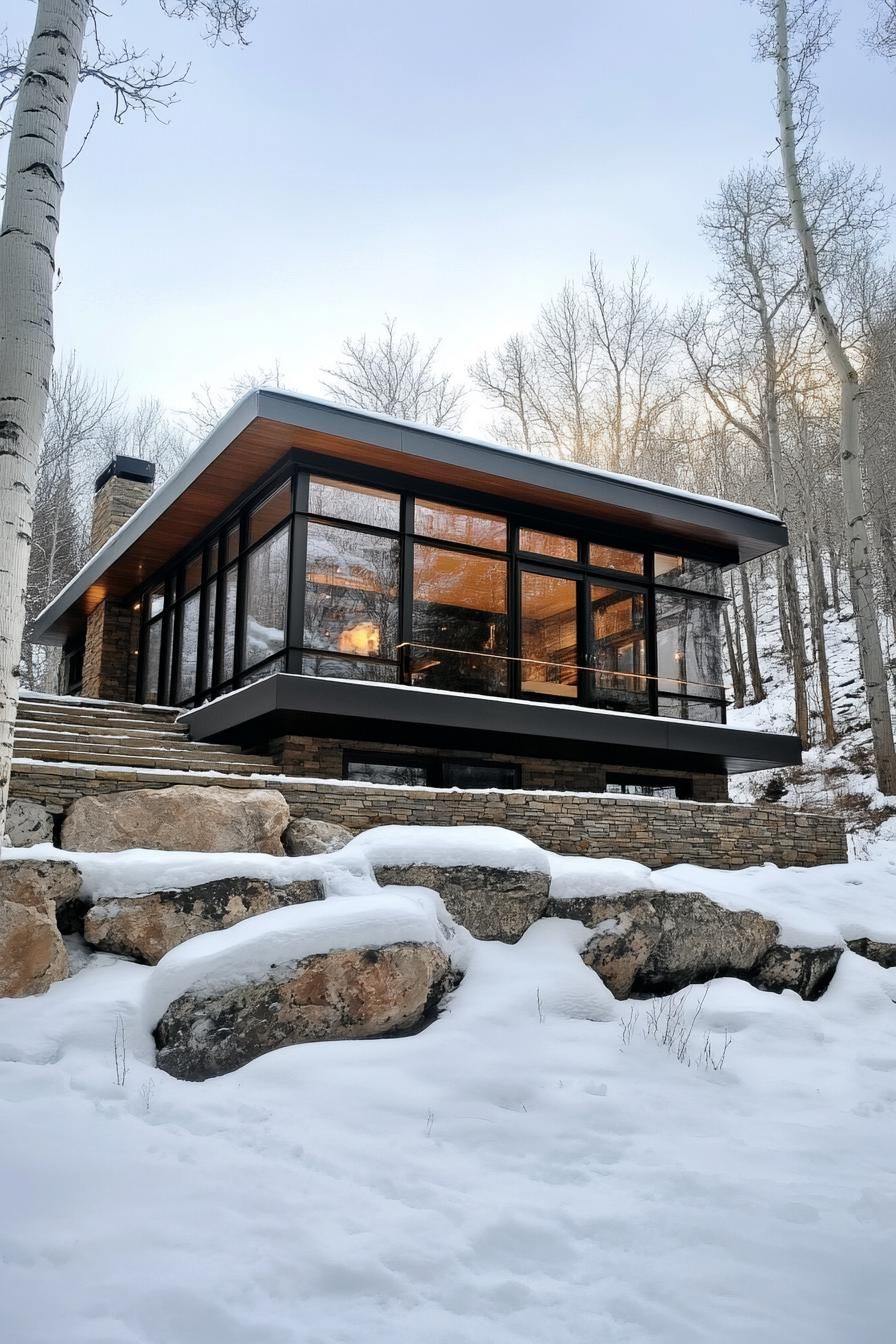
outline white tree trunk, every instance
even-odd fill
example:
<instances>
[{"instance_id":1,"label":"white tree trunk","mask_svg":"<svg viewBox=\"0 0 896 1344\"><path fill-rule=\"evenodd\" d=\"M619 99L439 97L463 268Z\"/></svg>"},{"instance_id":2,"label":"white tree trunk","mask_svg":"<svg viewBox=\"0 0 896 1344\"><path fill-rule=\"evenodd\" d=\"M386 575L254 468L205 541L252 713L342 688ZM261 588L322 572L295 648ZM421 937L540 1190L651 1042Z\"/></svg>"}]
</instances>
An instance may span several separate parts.
<instances>
[{"instance_id":1,"label":"white tree trunk","mask_svg":"<svg viewBox=\"0 0 896 1344\"><path fill-rule=\"evenodd\" d=\"M858 401L858 379L826 301L813 235L806 215L797 157L790 67L787 0L776 0L776 40L777 106L782 163L794 230L802 249L809 306L824 343L825 351L841 385L840 463L848 549L847 558L878 784L883 794L896 794L896 756L886 674L877 618L864 494L862 450Z\"/></svg>"},{"instance_id":2,"label":"white tree trunk","mask_svg":"<svg viewBox=\"0 0 896 1344\"><path fill-rule=\"evenodd\" d=\"M9 142L6 189L0 234L0 842L4 831L17 700L37 462L53 361L53 286L61 201L64 146L79 74L81 52L89 10L86 0L38 0L35 26L16 103Z\"/></svg>"}]
</instances>

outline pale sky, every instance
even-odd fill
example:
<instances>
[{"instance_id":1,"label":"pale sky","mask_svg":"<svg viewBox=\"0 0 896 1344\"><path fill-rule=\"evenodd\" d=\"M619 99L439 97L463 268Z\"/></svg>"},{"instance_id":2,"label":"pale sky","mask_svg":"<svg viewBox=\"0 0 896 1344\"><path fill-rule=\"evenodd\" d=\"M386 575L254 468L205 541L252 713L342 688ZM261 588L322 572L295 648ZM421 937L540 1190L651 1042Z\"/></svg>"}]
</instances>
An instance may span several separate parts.
<instances>
[{"instance_id":1,"label":"pale sky","mask_svg":"<svg viewBox=\"0 0 896 1344\"><path fill-rule=\"evenodd\" d=\"M582 271L593 248L612 276L635 254L649 263L659 294L673 303L704 284L712 264L696 226L701 207L728 170L774 149L772 71L751 59L755 12L739 0L383 0L261 0L248 49L207 49L193 26L164 19L152 0L130 0L123 19L133 42L192 63L192 75L166 125L103 121L67 175L59 255L64 280L57 294L57 345L103 376L118 377L133 396L156 395L173 408L185 406L193 388L278 359L292 387L320 393L319 367L335 359L342 337L376 329L387 311L426 341L442 339L442 364L462 374L475 355L531 324L540 304ZM896 74L859 47L865 0L842 0L836 48L822 65L825 152L881 167L887 186L896 189ZM96 91L86 84L78 94L81 125L92 109ZM474 400L464 427L479 430L487 419ZM27 0L14 0L24 30L35 12Z\"/></svg>"}]
</instances>

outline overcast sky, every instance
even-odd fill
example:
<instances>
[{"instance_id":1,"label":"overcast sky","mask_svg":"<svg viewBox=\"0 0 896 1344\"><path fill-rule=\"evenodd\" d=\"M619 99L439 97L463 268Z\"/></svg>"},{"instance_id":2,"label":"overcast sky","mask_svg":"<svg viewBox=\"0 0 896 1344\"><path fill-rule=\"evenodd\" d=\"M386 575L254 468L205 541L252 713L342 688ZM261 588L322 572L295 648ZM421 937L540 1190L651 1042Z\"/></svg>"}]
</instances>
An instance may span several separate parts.
<instances>
[{"instance_id":1,"label":"overcast sky","mask_svg":"<svg viewBox=\"0 0 896 1344\"><path fill-rule=\"evenodd\" d=\"M102 122L67 175L60 241L57 344L103 375L118 376L134 396L157 395L173 408L185 405L193 388L278 359L293 387L319 393L319 367L334 359L343 336L374 329L387 311L427 340L443 339L443 363L461 373L476 354L529 325L541 302L582 271L592 248L613 275L635 254L649 262L657 288L671 303L705 283L711 263L696 227L700 209L728 169L769 152L774 144L771 70L751 59L752 9L737 0L347 0L261 0L248 49L207 49L193 26L163 19L152 0L132 0L124 12L133 41L192 63L191 80L165 125ZM896 187L896 75L859 47L865 0L840 0L844 18L823 69L824 149L881 168L889 187ZM96 92L87 84L78 93L81 125ZM27 0L14 0L24 27L34 13ZM485 419L474 403L466 426L481 429Z\"/></svg>"}]
</instances>

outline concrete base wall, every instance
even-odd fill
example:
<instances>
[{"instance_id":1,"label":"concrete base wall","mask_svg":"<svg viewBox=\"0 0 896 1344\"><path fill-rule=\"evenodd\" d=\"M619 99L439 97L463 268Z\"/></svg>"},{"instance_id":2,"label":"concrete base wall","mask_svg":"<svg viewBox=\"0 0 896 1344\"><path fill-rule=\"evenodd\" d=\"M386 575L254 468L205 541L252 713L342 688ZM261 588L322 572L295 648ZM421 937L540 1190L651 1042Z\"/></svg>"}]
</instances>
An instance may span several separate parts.
<instances>
[{"instance_id":1,"label":"concrete base wall","mask_svg":"<svg viewBox=\"0 0 896 1344\"><path fill-rule=\"evenodd\" d=\"M729 870L764 863L807 866L846 862L847 850L844 822L833 816L797 812L781 806L717 804L580 793L414 789L296 779L269 779L100 768L79 771L15 765L10 797L34 799L59 816L75 797L133 788L162 788L178 783L202 783L236 788L267 787L282 791L293 814L340 823L355 833L382 824L491 825L506 827L555 852L600 857L628 857L655 868L685 861Z\"/></svg>"}]
</instances>

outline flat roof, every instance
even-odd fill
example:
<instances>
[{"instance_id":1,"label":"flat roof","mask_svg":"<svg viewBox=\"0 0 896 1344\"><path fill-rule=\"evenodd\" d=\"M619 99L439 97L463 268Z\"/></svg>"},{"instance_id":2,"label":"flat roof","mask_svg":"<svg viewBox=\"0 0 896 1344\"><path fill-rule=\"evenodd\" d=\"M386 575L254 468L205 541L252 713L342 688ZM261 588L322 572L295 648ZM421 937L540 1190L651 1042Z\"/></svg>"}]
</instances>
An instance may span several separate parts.
<instances>
[{"instance_id":1,"label":"flat roof","mask_svg":"<svg viewBox=\"0 0 896 1344\"><path fill-rule=\"evenodd\" d=\"M420 480L463 487L528 507L573 515L581 522L592 519L660 534L670 544L693 541L727 550L733 564L756 558L788 544L787 528L775 515L741 505L554 458L550 458L277 389L257 388L241 398L170 479L163 483L36 618L32 639L59 644L105 597L123 601L240 498L259 479L292 449L308 453L336 474L340 463L370 466Z\"/></svg>"},{"instance_id":2,"label":"flat roof","mask_svg":"<svg viewBox=\"0 0 896 1344\"><path fill-rule=\"evenodd\" d=\"M447 747L564 759L590 759L606 764L734 773L795 765L801 762L801 742L797 736L750 731L731 726L687 721L578 706L298 674L277 673L182 714L181 719L195 739L250 743L287 733L324 736L345 740Z\"/></svg>"}]
</instances>

